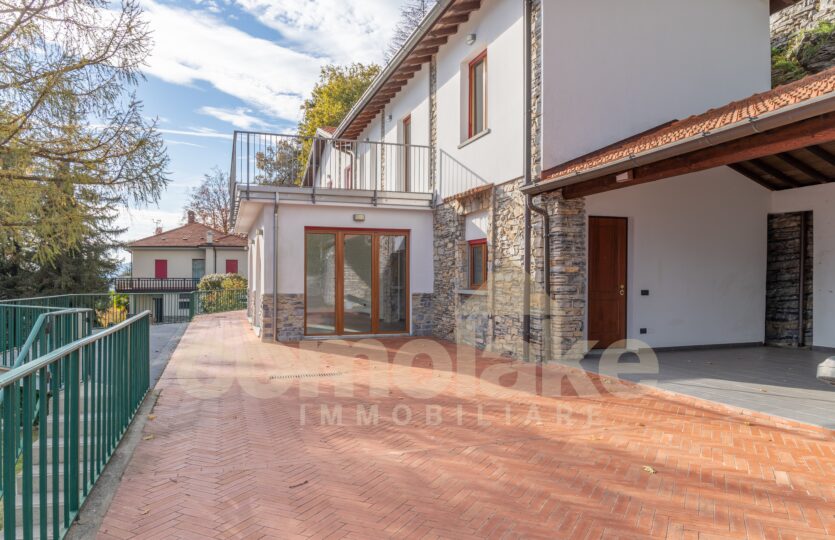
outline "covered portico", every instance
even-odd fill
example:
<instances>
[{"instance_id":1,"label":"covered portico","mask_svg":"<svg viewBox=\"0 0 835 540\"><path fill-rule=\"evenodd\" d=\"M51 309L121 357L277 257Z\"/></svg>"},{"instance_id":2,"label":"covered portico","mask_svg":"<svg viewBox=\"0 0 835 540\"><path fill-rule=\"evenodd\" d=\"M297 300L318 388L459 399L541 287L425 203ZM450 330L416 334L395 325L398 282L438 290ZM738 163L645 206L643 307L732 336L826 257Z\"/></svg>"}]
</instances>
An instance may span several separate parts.
<instances>
[{"instance_id":1,"label":"covered portico","mask_svg":"<svg viewBox=\"0 0 835 540\"><path fill-rule=\"evenodd\" d=\"M830 71L682 120L677 120L544 171L540 181L525 190L530 195L541 195L551 215L552 331L555 357L584 337L596 347L607 347L625 340L628 348L650 347L656 349L762 344L835 350L835 71ZM560 249L566 243L564 225L579 213L585 218L584 238L572 243L586 248ZM564 287L581 275L582 287Z\"/></svg>"}]
</instances>

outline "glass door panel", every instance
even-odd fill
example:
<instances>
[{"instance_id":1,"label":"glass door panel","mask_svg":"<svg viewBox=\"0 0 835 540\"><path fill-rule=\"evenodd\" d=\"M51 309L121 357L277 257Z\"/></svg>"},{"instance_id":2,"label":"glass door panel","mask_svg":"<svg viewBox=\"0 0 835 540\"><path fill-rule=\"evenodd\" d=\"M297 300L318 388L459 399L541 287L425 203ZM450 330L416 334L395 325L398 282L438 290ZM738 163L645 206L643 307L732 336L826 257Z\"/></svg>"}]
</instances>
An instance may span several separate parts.
<instances>
[{"instance_id":1,"label":"glass door panel","mask_svg":"<svg viewBox=\"0 0 835 540\"><path fill-rule=\"evenodd\" d=\"M336 234L332 233L312 234L308 233L306 237L306 331L307 335L326 334L335 334L336 328Z\"/></svg>"},{"instance_id":2,"label":"glass door panel","mask_svg":"<svg viewBox=\"0 0 835 540\"><path fill-rule=\"evenodd\" d=\"M407 259L407 237L403 235L381 235L379 237L378 260L379 284L378 332L383 333L404 332L408 331L408 308Z\"/></svg>"},{"instance_id":3,"label":"glass door panel","mask_svg":"<svg viewBox=\"0 0 835 540\"><path fill-rule=\"evenodd\" d=\"M373 269L373 259L372 255L373 245L371 234L345 234L343 246L343 333L372 333Z\"/></svg>"}]
</instances>

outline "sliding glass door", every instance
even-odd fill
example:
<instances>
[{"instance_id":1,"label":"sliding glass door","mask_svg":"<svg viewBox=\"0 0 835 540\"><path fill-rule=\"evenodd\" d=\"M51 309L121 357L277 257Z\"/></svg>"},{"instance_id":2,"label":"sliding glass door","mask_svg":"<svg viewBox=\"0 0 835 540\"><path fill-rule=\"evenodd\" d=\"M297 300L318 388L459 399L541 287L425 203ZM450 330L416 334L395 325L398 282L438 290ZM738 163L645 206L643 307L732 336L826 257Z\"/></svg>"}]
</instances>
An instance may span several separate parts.
<instances>
[{"instance_id":1,"label":"sliding glass door","mask_svg":"<svg viewBox=\"0 0 835 540\"><path fill-rule=\"evenodd\" d=\"M409 237L407 232L397 231L352 229L341 230L307 229L305 243L305 334L312 335L390 334L409 332L409 283L408 278Z\"/></svg>"}]
</instances>

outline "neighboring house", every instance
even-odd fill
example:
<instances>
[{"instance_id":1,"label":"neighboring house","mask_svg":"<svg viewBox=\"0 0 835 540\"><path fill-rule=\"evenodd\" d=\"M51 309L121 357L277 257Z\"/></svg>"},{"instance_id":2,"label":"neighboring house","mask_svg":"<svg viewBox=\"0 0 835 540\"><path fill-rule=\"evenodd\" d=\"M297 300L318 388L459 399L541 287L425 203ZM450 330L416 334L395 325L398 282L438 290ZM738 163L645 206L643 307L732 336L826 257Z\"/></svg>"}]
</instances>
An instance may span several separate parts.
<instances>
[{"instance_id":1,"label":"neighboring house","mask_svg":"<svg viewBox=\"0 0 835 540\"><path fill-rule=\"evenodd\" d=\"M168 231L162 231L159 227L153 236L130 242L127 247L131 254L131 277L117 278L115 282L115 291L126 293L156 293L132 296L131 313L150 308L157 320L162 318L175 319L188 318L189 293L195 290L201 278L206 274L219 273L233 273L247 276L247 239L236 234L226 234L195 221L194 213L189 211L187 224ZM163 293L181 293L176 303Z\"/></svg>"},{"instance_id":2,"label":"neighboring house","mask_svg":"<svg viewBox=\"0 0 835 540\"><path fill-rule=\"evenodd\" d=\"M531 360L584 354L586 338L599 348L630 338L657 347L760 343L835 347L835 184L835 71L771 91L769 16L792 0L664 0L589 0L441 0L342 122L305 144L288 136L235 132L232 167L235 232L250 235L250 318L265 340L298 340L309 336L410 334L436 336ZM297 148L293 174L277 174L278 160L263 160L279 146ZM288 187L288 176L302 184Z\"/></svg>"}]
</instances>

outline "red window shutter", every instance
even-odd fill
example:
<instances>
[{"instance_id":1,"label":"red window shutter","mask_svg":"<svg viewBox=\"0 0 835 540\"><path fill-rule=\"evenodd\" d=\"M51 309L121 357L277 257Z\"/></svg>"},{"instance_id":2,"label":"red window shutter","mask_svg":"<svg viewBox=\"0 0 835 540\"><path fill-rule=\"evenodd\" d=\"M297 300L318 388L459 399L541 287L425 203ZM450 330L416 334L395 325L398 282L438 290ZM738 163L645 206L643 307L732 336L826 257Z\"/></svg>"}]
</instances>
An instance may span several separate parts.
<instances>
[{"instance_id":1,"label":"red window shutter","mask_svg":"<svg viewBox=\"0 0 835 540\"><path fill-rule=\"evenodd\" d=\"M238 261L233 259L227 259L225 264L226 266L226 273L231 273L235 274L238 273Z\"/></svg>"},{"instance_id":2,"label":"red window shutter","mask_svg":"<svg viewBox=\"0 0 835 540\"><path fill-rule=\"evenodd\" d=\"M155 278L160 279L167 279L167 260L163 259L156 259L155 262Z\"/></svg>"}]
</instances>

